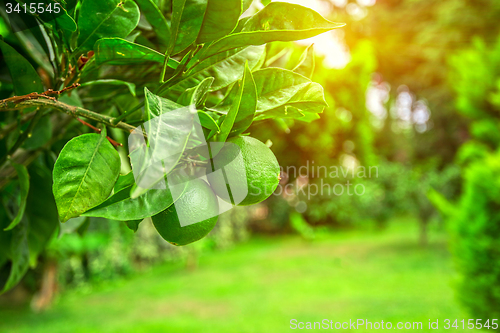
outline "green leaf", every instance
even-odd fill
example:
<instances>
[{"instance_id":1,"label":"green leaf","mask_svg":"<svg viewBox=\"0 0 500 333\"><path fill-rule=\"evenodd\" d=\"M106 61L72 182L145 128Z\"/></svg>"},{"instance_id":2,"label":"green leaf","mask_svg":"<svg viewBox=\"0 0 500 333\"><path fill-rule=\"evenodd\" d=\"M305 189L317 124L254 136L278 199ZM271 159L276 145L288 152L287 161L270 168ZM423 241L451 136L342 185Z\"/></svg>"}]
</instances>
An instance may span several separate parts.
<instances>
[{"instance_id":1,"label":"green leaf","mask_svg":"<svg viewBox=\"0 0 500 333\"><path fill-rule=\"evenodd\" d=\"M182 94L185 90L198 85L207 77L213 77L214 81L211 86L210 91L216 91L228 86L232 83L240 79L244 70L245 62L249 61L249 66L252 70L259 65L261 58L265 51L265 46L254 46L246 48L228 51L209 58L202 61L190 68L185 75L183 80L169 88L169 93L176 95Z\"/></svg>"},{"instance_id":2,"label":"green leaf","mask_svg":"<svg viewBox=\"0 0 500 333\"><path fill-rule=\"evenodd\" d=\"M232 100L232 104L225 118L220 127L220 133L217 137L217 140L224 143L233 130L236 133L241 133L247 129L251 124L253 120L257 105L257 90L250 70L246 64L244 75L242 79L237 86L237 96ZM235 129L235 123L239 123Z\"/></svg>"},{"instance_id":3,"label":"green leaf","mask_svg":"<svg viewBox=\"0 0 500 333\"><path fill-rule=\"evenodd\" d=\"M183 106L177 103L165 98L163 98L154 94L149 90L145 87L144 91L145 97L145 109L148 116L148 120L158 117L163 114L174 110L183 108ZM156 134L161 134L160 132Z\"/></svg>"},{"instance_id":4,"label":"green leaf","mask_svg":"<svg viewBox=\"0 0 500 333\"><path fill-rule=\"evenodd\" d=\"M61 28L70 32L74 32L78 29L76 23L63 6L59 6L61 9L62 13L55 14L54 12L51 13L46 10L43 14L39 14L40 19L53 26L55 21L57 25L60 29ZM52 0L48 0L52 4L52 8L54 8L54 5L59 2ZM38 0L31 0L30 2L36 5L41 1Z\"/></svg>"},{"instance_id":5,"label":"green leaf","mask_svg":"<svg viewBox=\"0 0 500 333\"><path fill-rule=\"evenodd\" d=\"M312 78L313 72L314 74L315 64L315 57L313 45L312 43L310 46L308 46L301 56L299 62L295 67L293 71L304 76L308 78Z\"/></svg>"},{"instance_id":6,"label":"green leaf","mask_svg":"<svg viewBox=\"0 0 500 333\"><path fill-rule=\"evenodd\" d=\"M253 0L243 0L243 5L242 14L250 8L253 2Z\"/></svg>"},{"instance_id":7,"label":"green leaf","mask_svg":"<svg viewBox=\"0 0 500 333\"><path fill-rule=\"evenodd\" d=\"M129 186L114 194L107 200L98 206L82 214L84 216L106 218L119 221L141 220L147 217L155 215L171 206L178 197L173 198L170 189L151 189L135 198L130 197L133 186Z\"/></svg>"},{"instance_id":8,"label":"green leaf","mask_svg":"<svg viewBox=\"0 0 500 333\"><path fill-rule=\"evenodd\" d=\"M16 32L15 34L21 50L27 54L22 56L24 56L32 62L37 62L32 66L39 66L49 73L53 72L53 67L51 64L55 59L54 49L47 32L50 29L41 24L33 17L26 15L22 15L21 21L25 22L27 27L32 27L32 28ZM16 24L17 19L14 19L12 23Z\"/></svg>"},{"instance_id":9,"label":"green leaf","mask_svg":"<svg viewBox=\"0 0 500 333\"><path fill-rule=\"evenodd\" d=\"M115 183L113 191L116 193L127 187L134 185L135 183L133 172L129 172L128 174L124 175L120 175L116 183Z\"/></svg>"},{"instance_id":10,"label":"green leaf","mask_svg":"<svg viewBox=\"0 0 500 333\"><path fill-rule=\"evenodd\" d=\"M201 125L205 128L218 132L220 131L220 129L217 123L210 115L205 112L201 111L198 111L198 115L200 122Z\"/></svg>"},{"instance_id":11,"label":"green leaf","mask_svg":"<svg viewBox=\"0 0 500 333\"><path fill-rule=\"evenodd\" d=\"M203 22L197 40L198 45L219 39L231 33L237 25L239 18L242 13L242 0L208 0L208 4L203 18Z\"/></svg>"},{"instance_id":12,"label":"green leaf","mask_svg":"<svg viewBox=\"0 0 500 333\"><path fill-rule=\"evenodd\" d=\"M27 170L25 166L20 164L15 163L11 161L10 163L15 169L19 179L20 189L20 203L18 212L16 216L13 221L9 225L9 226L4 229L5 231L12 230L16 226L17 226L23 217L25 211L27 198L29 191L30 184L29 181L29 175Z\"/></svg>"},{"instance_id":13,"label":"green leaf","mask_svg":"<svg viewBox=\"0 0 500 333\"><path fill-rule=\"evenodd\" d=\"M28 231L27 228L27 221L23 220L19 225L10 232L10 247L8 257L12 263L7 281L1 288L0 293L1 294L15 286L25 274L29 267L29 250L27 236Z\"/></svg>"},{"instance_id":14,"label":"green leaf","mask_svg":"<svg viewBox=\"0 0 500 333\"><path fill-rule=\"evenodd\" d=\"M259 114L255 119L260 120L278 118L291 118L305 122L311 122L320 118L318 114L316 113L303 112L299 109L295 107L287 105L284 109L282 108L275 109L268 112Z\"/></svg>"},{"instance_id":15,"label":"green leaf","mask_svg":"<svg viewBox=\"0 0 500 333\"><path fill-rule=\"evenodd\" d=\"M27 13L32 16L38 18L48 24L52 29L56 30L56 23L58 28L61 28L71 32L75 32L77 28L75 21L69 16L66 10L63 5L58 4L61 12L57 14L53 12L45 11L42 13L31 14L29 8L32 3L36 8L40 2L45 6L50 5L53 10L57 2L54 0L44 0L43 2L39 0L27 0L23 1L19 0L15 0L19 3L22 4L26 3L27 9L28 7Z\"/></svg>"},{"instance_id":16,"label":"green leaf","mask_svg":"<svg viewBox=\"0 0 500 333\"><path fill-rule=\"evenodd\" d=\"M144 219L138 219L140 220L136 220L126 221L126 223L127 227L133 231L134 233L137 232L139 225L143 220Z\"/></svg>"},{"instance_id":17,"label":"green leaf","mask_svg":"<svg viewBox=\"0 0 500 333\"><path fill-rule=\"evenodd\" d=\"M170 23L168 22L158 6L153 0L136 0L141 10L142 15L143 14L154 29L158 38L162 45L167 46L169 42L170 38Z\"/></svg>"},{"instance_id":18,"label":"green leaf","mask_svg":"<svg viewBox=\"0 0 500 333\"><path fill-rule=\"evenodd\" d=\"M179 98L177 102L182 105L193 105L197 107L203 104L211 86L214 82L214 78L208 77L195 87L187 89Z\"/></svg>"},{"instance_id":19,"label":"green leaf","mask_svg":"<svg viewBox=\"0 0 500 333\"><path fill-rule=\"evenodd\" d=\"M202 26L204 14L206 10L208 0L172 0L172 18L170 43L166 53L170 56L172 56L183 51L189 46L195 42Z\"/></svg>"},{"instance_id":20,"label":"green leaf","mask_svg":"<svg viewBox=\"0 0 500 333\"><path fill-rule=\"evenodd\" d=\"M122 85L127 87L132 95L136 96L136 88L135 84L132 83L119 80L111 79L102 79L104 80L93 81L89 81L82 84L80 85L83 87L88 86L105 85L122 86Z\"/></svg>"},{"instance_id":21,"label":"green leaf","mask_svg":"<svg viewBox=\"0 0 500 333\"><path fill-rule=\"evenodd\" d=\"M79 30L78 43L78 51L93 50L95 42L101 38L112 37L124 38L129 35L132 30L136 27L139 21L140 15L139 9L133 0L109 0L105 1L99 0L84 0L81 6L78 21Z\"/></svg>"},{"instance_id":22,"label":"green leaf","mask_svg":"<svg viewBox=\"0 0 500 333\"><path fill-rule=\"evenodd\" d=\"M14 85L14 91L17 96L25 95L34 92L40 93L44 91L41 79L31 64L13 48L0 39L0 49L9 71Z\"/></svg>"},{"instance_id":23,"label":"green leaf","mask_svg":"<svg viewBox=\"0 0 500 333\"><path fill-rule=\"evenodd\" d=\"M183 107L174 102L155 95L145 88L145 110L148 120L143 126L147 133L147 144L144 138L142 128L134 131L129 138L130 156L135 178L137 185L134 189L132 194L132 198L136 198L162 180L177 164L186 148L187 143L193 128L194 121L192 112L195 111L190 107Z\"/></svg>"},{"instance_id":24,"label":"green leaf","mask_svg":"<svg viewBox=\"0 0 500 333\"><path fill-rule=\"evenodd\" d=\"M62 150L55 164L53 174L54 182L53 191L59 214L60 220L64 222L71 218L80 216L85 211L102 203L110 194L119 175L120 169L120 158L118 153L106 138L106 133L104 129L101 134L84 134L69 141Z\"/></svg>"},{"instance_id":25,"label":"green leaf","mask_svg":"<svg viewBox=\"0 0 500 333\"><path fill-rule=\"evenodd\" d=\"M169 188L163 189L151 189L142 194L135 199L131 198L131 192L135 185L134 175L131 171L129 174L120 176L116 182L113 195L100 205L82 214L83 216L100 217L121 221L130 221L137 220L142 221L142 219L155 215L169 207L175 201Z\"/></svg>"},{"instance_id":26,"label":"green leaf","mask_svg":"<svg viewBox=\"0 0 500 333\"><path fill-rule=\"evenodd\" d=\"M249 45L260 45L275 41L291 41L309 38L336 28L344 26L344 24L334 23L327 20L316 12L306 7L294 4L283 2L272 2L263 9L246 21L243 26L241 32L229 35L215 42L203 52L203 57L207 57L224 51Z\"/></svg>"},{"instance_id":27,"label":"green leaf","mask_svg":"<svg viewBox=\"0 0 500 333\"><path fill-rule=\"evenodd\" d=\"M257 89L258 96L257 109L255 119L260 120L277 117L288 118L298 118L303 117L305 113L321 113L327 105L324 99L324 93L321 85L313 82L301 75L288 70L277 68L266 68L253 72L253 76ZM215 111L226 112L230 109L234 100L238 99L238 91L236 86L231 91L221 103L214 108Z\"/></svg>"},{"instance_id":28,"label":"green leaf","mask_svg":"<svg viewBox=\"0 0 500 333\"><path fill-rule=\"evenodd\" d=\"M134 63L140 63L150 61L163 64L165 59L164 55L150 48L119 38L103 38L96 42L95 46L96 52L95 56L97 65L101 65L105 63L112 65L128 65ZM168 66L174 69L178 67L179 63L173 59L169 59Z\"/></svg>"}]
</instances>

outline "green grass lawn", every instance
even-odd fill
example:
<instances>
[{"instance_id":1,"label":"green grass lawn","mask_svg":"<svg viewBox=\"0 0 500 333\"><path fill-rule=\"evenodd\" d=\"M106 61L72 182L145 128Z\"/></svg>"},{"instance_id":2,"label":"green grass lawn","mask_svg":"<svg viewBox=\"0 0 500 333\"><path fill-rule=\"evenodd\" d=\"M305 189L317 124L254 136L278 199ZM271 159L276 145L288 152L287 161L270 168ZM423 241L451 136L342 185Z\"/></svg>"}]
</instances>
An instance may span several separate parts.
<instances>
[{"instance_id":1,"label":"green grass lawn","mask_svg":"<svg viewBox=\"0 0 500 333\"><path fill-rule=\"evenodd\" d=\"M122 332L260 332L290 332L290 319L306 322L327 319L338 321L365 319L373 322L382 320L394 323L422 321L425 329L418 331L427 332L428 319L439 319L441 327L444 319L466 319L454 299L452 287L453 272L444 236L433 235L429 246L424 249L417 246L415 229L405 225L381 232L345 232L319 236L313 243L307 243L297 236L286 236L275 238L257 238L226 251L209 253L200 258L199 267L193 271L170 265L166 265L127 279L94 287L91 292L73 291L63 294L51 309L41 314L35 314L26 309L0 308L0 332ZM440 329L431 332L457 331Z\"/></svg>"}]
</instances>

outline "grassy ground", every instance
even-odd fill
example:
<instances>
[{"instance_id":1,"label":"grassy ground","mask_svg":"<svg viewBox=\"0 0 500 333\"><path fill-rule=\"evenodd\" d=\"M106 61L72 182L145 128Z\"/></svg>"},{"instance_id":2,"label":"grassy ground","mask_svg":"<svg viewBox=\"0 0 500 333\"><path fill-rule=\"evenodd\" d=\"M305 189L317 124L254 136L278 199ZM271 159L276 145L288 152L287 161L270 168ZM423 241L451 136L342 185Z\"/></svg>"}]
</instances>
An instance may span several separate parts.
<instances>
[{"instance_id":1,"label":"grassy ground","mask_svg":"<svg viewBox=\"0 0 500 333\"><path fill-rule=\"evenodd\" d=\"M431 243L425 250L417 246L415 231L401 226L382 232L347 232L321 236L314 242L308 243L295 236L267 239L256 239L227 251L208 254L200 258L199 268L194 271L172 266L157 267L149 272L124 280L97 287L89 293L75 291L64 294L50 310L42 314L34 314L26 309L0 308L0 332L74 332L232 332L290 332L290 320L294 318L300 321L320 321L325 318L335 321L366 319L373 322L382 320L393 322L423 322L423 332L427 332L429 319L439 319L442 328L444 319L465 319L454 300L451 286L453 273L445 242L442 236L431 236ZM431 332L442 332L451 330L438 329Z\"/></svg>"}]
</instances>

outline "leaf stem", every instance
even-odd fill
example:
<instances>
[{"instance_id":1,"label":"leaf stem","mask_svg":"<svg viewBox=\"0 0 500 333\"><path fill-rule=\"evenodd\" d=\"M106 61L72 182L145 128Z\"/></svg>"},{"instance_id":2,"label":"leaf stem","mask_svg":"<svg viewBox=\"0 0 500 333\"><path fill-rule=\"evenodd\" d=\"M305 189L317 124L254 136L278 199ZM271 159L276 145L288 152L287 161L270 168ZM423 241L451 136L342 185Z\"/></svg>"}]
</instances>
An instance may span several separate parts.
<instances>
[{"instance_id":1,"label":"leaf stem","mask_svg":"<svg viewBox=\"0 0 500 333\"><path fill-rule=\"evenodd\" d=\"M117 123L120 122L127 117L139 110L144 106L144 101L140 103L132 109L128 111L126 111L117 117L114 118L113 122Z\"/></svg>"},{"instance_id":2,"label":"leaf stem","mask_svg":"<svg viewBox=\"0 0 500 333\"><path fill-rule=\"evenodd\" d=\"M77 117L76 119L82 124L90 128L96 132L100 134L103 131ZM106 135L107 140L115 147L123 147L123 144L120 143L112 139L111 137L107 136Z\"/></svg>"},{"instance_id":3,"label":"leaf stem","mask_svg":"<svg viewBox=\"0 0 500 333\"><path fill-rule=\"evenodd\" d=\"M170 58L170 56L167 50L167 53L165 53L165 57L163 67L161 76L160 81L160 83L164 83L165 81L166 72L168 67L168 62Z\"/></svg>"}]
</instances>

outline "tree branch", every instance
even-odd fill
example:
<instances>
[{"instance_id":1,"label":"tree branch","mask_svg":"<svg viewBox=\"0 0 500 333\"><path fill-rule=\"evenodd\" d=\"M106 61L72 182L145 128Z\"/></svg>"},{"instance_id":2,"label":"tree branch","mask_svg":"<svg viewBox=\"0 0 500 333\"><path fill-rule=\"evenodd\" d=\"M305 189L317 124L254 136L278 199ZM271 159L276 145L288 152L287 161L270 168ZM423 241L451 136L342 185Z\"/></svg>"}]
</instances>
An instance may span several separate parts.
<instances>
[{"instance_id":1,"label":"tree branch","mask_svg":"<svg viewBox=\"0 0 500 333\"><path fill-rule=\"evenodd\" d=\"M59 101L51 99L44 99L41 98L37 99L30 99L22 100L18 102L6 100L0 100L0 111L13 111L32 107L45 108L52 108L70 115L74 117L82 117L93 120L111 127L122 129L128 132L132 132L136 127L120 121L115 124L115 118L97 113L80 107L69 105Z\"/></svg>"}]
</instances>

